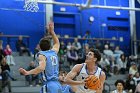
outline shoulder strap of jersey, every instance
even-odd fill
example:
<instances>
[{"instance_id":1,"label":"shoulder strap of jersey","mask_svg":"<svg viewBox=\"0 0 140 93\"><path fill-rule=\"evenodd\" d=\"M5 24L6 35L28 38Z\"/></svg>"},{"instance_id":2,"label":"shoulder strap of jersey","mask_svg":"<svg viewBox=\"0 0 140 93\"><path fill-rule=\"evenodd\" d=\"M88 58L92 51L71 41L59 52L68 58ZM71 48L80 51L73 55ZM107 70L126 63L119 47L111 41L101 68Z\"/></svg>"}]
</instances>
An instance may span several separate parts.
<instances>
[{"instance_id":1,"label":"shoulder strap of jersey","mask_svg":"<svg viewBox=\"0 0 140 93\"><path fill-rule=\"evenodd\" d=\"M83 63L82 62L82 66L77 75L77 77L80 73L85 64Z\"/></svg>"}]
</instances>

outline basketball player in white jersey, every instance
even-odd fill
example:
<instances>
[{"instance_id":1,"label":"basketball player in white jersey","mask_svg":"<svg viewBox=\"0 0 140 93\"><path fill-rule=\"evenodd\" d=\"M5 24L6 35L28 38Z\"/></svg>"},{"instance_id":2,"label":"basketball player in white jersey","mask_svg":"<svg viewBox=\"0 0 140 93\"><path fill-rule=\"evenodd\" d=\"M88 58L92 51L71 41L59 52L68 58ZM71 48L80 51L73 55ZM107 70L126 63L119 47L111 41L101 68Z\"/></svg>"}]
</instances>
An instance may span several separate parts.
<instances>
[{"instance_id":1,"label":"basketball player in white jersey","mask_svg":"<svg viewBox=\"0 0 140 93\"><path fill-rule=\"evenodd\" d=\"M86 57L85 63L81 64L79 64L75 65L72 69L67 75L64 81L66 83L71 85L75 85L77 86L77 90L76 93L102 93L104 82L106 77L104 72L97 66L97 62L99 62L101 58L101 55L99 51L97 50L95 50L91 48ZM100 81L101 81L101 85L99 89L97 90L86 89L84 86L85 86L85 81L86 77L90 76L88 75L94 75L98 77L99 77ZM75 78L76 76L76 80L72 80Z\"/></svg>"}]
</instances>

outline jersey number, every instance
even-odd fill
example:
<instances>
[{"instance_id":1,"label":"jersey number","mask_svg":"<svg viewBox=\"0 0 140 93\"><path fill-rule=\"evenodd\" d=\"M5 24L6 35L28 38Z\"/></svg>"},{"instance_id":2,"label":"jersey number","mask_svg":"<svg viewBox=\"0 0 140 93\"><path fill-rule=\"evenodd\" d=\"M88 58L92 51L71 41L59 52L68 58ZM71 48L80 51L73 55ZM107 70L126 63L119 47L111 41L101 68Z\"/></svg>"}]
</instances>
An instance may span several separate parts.
<instances>
[{"instance_id":1,"label":"jersey number","mask_svg":"<svg viewBox=\"0 0 140 93\"><path fill-rule=\"evenodd\" d=\"M57 65L58 64L57 59L55 56L51 56L51 59L52 65Z\"/></svg>"}]
</instances>

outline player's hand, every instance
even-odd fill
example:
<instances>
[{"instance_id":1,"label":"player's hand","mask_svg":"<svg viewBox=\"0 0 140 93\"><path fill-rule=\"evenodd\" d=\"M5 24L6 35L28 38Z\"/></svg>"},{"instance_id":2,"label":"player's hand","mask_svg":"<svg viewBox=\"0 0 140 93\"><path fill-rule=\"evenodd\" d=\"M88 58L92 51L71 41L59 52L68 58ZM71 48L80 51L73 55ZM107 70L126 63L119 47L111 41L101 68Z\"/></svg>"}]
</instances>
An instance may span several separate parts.
<instances>
[{"instance_id":1,"label":"player's hand","mask_svg":"<svg viewBox=\"0 0 140 93\"><path fill-rule=\"evenodd\" d=\"M84 83L84 86L86 82L84 81L86 80L81 80L80 82L82 83L79 83L83 85Z\"/></svg>"},{"instance_id":2,"label":"player's hand","mask_svg":"<svg viewBox=\"0 0 140 93\"><path fill-rule=\"evenodd\" d=\"M19 70L20 74L24 75L28 75L28 71L24 70L26 69L20 68Z\"/></svg>"},{"instance_id":3,"label":"player's hand","mask_svg":"<svg viewBox=\"0 0 140 93\"><path fill-rule=\"evenodd\" d=\"M52 34L54 31L54 23L52 22L50 22L47 27L49 33Z\"/></svg>"},{"instance_id":4,"label":"player's hand","mask_svg":"<svg viewBox=\"0 0 140 93\"><path fill-rule=\"evenodd\" d=\"M90 78L91 80L92 75L87 75L89 76L85 78L85 82L89 80Z\"/></svg>"}]
</instances>

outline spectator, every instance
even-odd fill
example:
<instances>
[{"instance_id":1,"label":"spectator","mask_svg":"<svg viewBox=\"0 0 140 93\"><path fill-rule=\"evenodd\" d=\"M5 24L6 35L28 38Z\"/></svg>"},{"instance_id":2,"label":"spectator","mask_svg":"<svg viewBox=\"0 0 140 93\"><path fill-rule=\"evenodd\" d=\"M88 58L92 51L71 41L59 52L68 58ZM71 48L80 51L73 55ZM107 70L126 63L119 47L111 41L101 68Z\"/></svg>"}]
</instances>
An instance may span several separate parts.
<instances>
[{"instance_id":1,"label":"spectator","mask_svg":"<svg viewBox=\"0 0 140 93\"><path fill-rule=\"evenodd\" d=\"M70 50L72 45L71 42L68 42L67 47L66 45L68 51L69 50Z\"/></svg>"},{"instance_id":2,"label":"spectator","mask_svg":"<svg viewBox=\"0 0 140 93\"><path fill-rule=\"evenodd\" d=\"M78 53L79 53L82 47L81 48L81 44L82 43L78 42L78 38L75 38L73 43L72 44L77 52Z\"/></svg>"},{"instance_id":3,"label":"spectator","mask_svg":"<svg viewBox=\"0 0 140 93\"><path fill-rule=\"evenodd\" d=\"M29 86L33 86L33 84L32 84L35 79L35 86L39 86L39 75L37 74L38 75L31 74L33 75L29 75L25 76L26 81L30 82L29 83ZM26 70L29 71L35 68L36 68L35 63L33 61L31 62L30 63Z\"/></svg>"},{"instance_id":4,"label":"spectator","mask_svg":"<svg viewBox=\"0 0 140 93\"><path fill-rule=\"evenodd\" d=\"M134 76L137 71L138 73L138 70L135 62L133 62L132 61L131 66L129 69L129 74L132 74Z\"/></svg>"},{"instance_id":5,"label":"spectator","mask_svg":"<svg viewBox=\"0 0 140 93\"><path fill-rule=\"evenodd\" d=\"M12 55L12 49L11 49L9 44L6 45L6 50L5 48L4 52L6 55L6 61L8 64L9 65L15 65L14 59Z\"/></svg>"},{"instance_id":6,"label":"spectator","mask_svg":"<svg viewBox=\"0 0 140 93\"><path fill-rule=\"evenodd\" d=\"M129 71L129 67L130 68L132 63L136 63L136 61L133 55L132 55L128 57L127 67L127 71Z\"/></svg>"},{"instance_id":7,"label":"spectator","mask_svg":"<svg viewBox=\"0 0 140 93\"><path fill-rule=\"evenodd\" d=\"M63 41L61 41L60 46L59 53L58 53L60 60L60 69L63 69L65 65L64 64L66 63L64 63L66 59L67 58L65 54L66 54L66 50L67 50L66 46Z\"/></svg>"},{"instance_id":8,"label":"spectator","mask_svg":"<svg viewBox=\"0 0 140 93\"><path fill-rule=\"evenodd\" d=\"M74 50L74 46L72 45L70 50L67 51L67 59L69 63L70 61L70 65L73 66L76 64L77 64L78 59L78 55L75 49Z\"/></svg>"},{"instance_id":9,"label":"spectator","mask_svg":"<svg viewBox=\"0 0 140 93\"><path fill-rule=\"evenodd\" d=\"M63 41L60 43L60 46L59 55L65 55L67 49L66 46ZM70 47L71 47L71 46L70 45Z\"/></svg>"},{"instance_id":10,"label":"spectator","mask_svg":"<svg viewBox=\"0 0 140 93\"><path fill-rule=\"evenodd\" d=\"M119 72L122 74L125 74L127 65L127 61L125 55L123 54L121 54L119 60L118 58L117 63L119 68Z\"/></svg>"},{"instance_id":11,"label":"spectator","mask_svg":"<svg viewBox=\"0 0 140 93\"><path fill-rule=\"evenodd\" d=\"M125 84L123 80L118 80L115 82L116 90L112 91L112 93L126 93L126 91L124 91Z\"/></svg>"},{"instance_id":12,"label":"spectator","mask_svg":"<svg viewBox=\"0 0 140 93\"><path fill-rule=\"evenodd\" d=\"M88 29L83 37L84 38L91 38L91 34L89 30Z\"/></svg>"},{"instance_id":13,"label":"spectator","mask_svg":"<svg viewBox=\"0 0 140 93\"><path fill-rule=\"evenodd\" d=\"M133 78L135 82L135 86L137 86L137 85L140 81L140 76L139 72L136 72Z\"/></svg>"},{"instance_id":14,"label":"spectator","mask_svg":"<svg viewBox=\"0 0 140 93\"><path fill-rule=\"evenodd\" d=\"M21 36L19 36L18 41L16 43L16 48L19 53L20 56L22 56L24 52L27 52L28 54L28 56L30 56L30 52L26 45L23 41L23 37Z\"/></svg>"},{"instance_id":15,"label":"spectator","mask_svg":"<svg viewBox=\"0 0 140 93\"><path fill-rule=\"evenodd\" d=\"M3 49L3 42L4 41L0 40L0 55L4 56L5 57L6 56ZM2 60L1 58L0 60Z\"/></svg>"},{"instance_id":16,"label":"spectator","mask_svg":"<svg viewBox=\"0 0 140 93\"><path fill-rule=\"evenodd\" d=\"M135 82L133 78L133 75L131 74L129 74L128 79L126 81L126 89L130 92L134 93L135 89Z\"/></svg>"},{"instance_id":17,"label":"spectator","mask_svg":"<svg viewBox=\"0 0 140 93\"><path fill-rule=\"evenodd\" d=\"M38 43L36 47L34 50L34 59L35 61L36 54L40 51L40 47Z\"/></svg>"},{"instance_id":18,"label":"spectator","mask_svg":"<svg viewBox=\"0 0 140 93\"><path fill-rule=\"evenodd\" d=\"M9 78L13 80L14 81L17 79L14 79L10 73L10 68L8 64L6 62L6 58L4 56L2 59L1 67L2 71L1 76L2 74L2 88L4 93L5 91L4 92L5 87L8 87L9 92L11 93L11 84Z\"/></svg>"},{"instance_id":19,"label":"spectator","mask_svg":"<svg viewBox=\"0 0 140 93\"><path fill-rule=\"evenodd\" d=\"M100 40L96 40L95 44L95 48L100 50L102 53L103 49L103 46Z\"/></svg>"},{"instance_id":20,"label":"spectator","mask_svg":"<svg viewBox=\"0 0 140 93\"><path fill-rule=\"evenodd\" d=\"M111 76L110 71L110 63L108 59L104 56L103 59L102 57L100 63L101 67L105 73L106 75L106 77L110 77Z\"/></svg>"},{"instance_id":21,"label":"spectator","mask_svg":"<svg viewBox=\"0 0 140 93\"><path fill-rule=\"evenodd\" d=\"M89 44L92 43L92 40L88 40L91 39L91 34L89 30L88 29L83 37L85 40L86 38L85 43L85 44Z\"/></svg>"},{"instance_id":22,"label":"spectator","mask_svg":"<svg viewBox=\"0 0 140 93\"><path fill-rule=\"evenodd\" d=\"M104 48L103 52L106 56L108 58L113 56L114 55L112 50L110 48L109 50L109 45L106 44L104 47L105 49Z\"/></svg>"},{"instance_id":23,"label":"spectator","mask_svg":"<svg viewBox=\"0 0 140 93\"><path fill-rule=\"evenodd\" d=\"M115 54L119 54L120 55L125 53L121 50L120 51L120 47L118 46L116 46L114 53Z\"/></svg>"},{"instance_id":24,"label":"spectator","mask_svg":"<svg viewBox=\"0 0 140 93\"><path fill-rule=\"evenodd\" d=\"M110 61L111 71L112 72L114 73L112 74L118 74L119 72L119 68L118 70L119 67L114 57L112 56L109 61Z\"/></svg>"},{"instance_id":25,"label":"spectator","mask_svg":"<svg viewBox=\"0 0 140 93\"><path fill-rule=\"evenodd\" d=\"M14 79L10 72L10 68L6 61L6 58L4 56L1 64L2 74L6 74L8 77L14 81L17 79ZM3 79L5 78L3 77L2 77Z\"/></svg>"}]
</instances>

